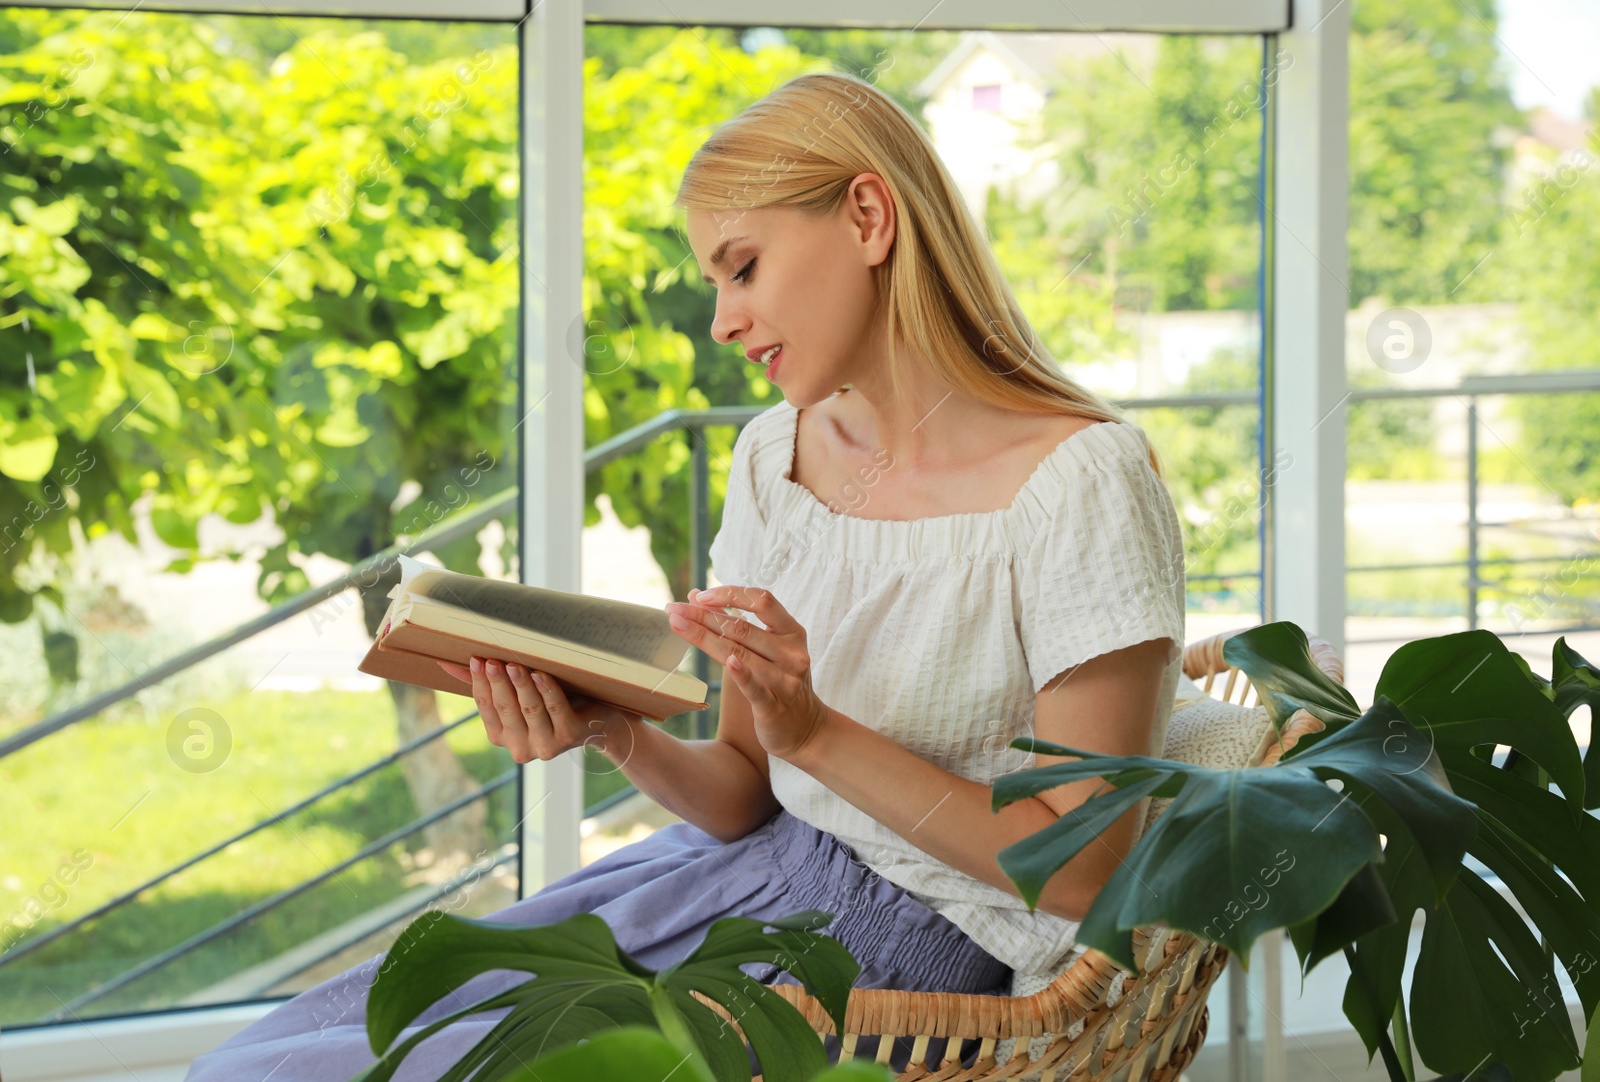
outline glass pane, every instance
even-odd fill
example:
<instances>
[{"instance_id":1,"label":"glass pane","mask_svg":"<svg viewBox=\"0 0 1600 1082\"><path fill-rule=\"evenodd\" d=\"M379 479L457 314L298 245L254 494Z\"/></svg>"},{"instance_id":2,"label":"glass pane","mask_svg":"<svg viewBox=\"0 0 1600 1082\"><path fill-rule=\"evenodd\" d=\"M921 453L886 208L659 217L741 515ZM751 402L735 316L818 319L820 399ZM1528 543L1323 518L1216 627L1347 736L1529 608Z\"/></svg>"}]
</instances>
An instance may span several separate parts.
<instances>
[{"instance_id":1,"label":"glass pane","mask_svg":"<svg viewBox=\"0 0 1600 1082\"><path fill-rule=\"evenodd\" d=\"M326 599L303 597L393 544L457 524L420 555L460 570L515 579L518 266L517 52L510 26L0 8L0 151L0 284L0 521L9 525L0 548L0 743L0 945L0 1027L287 995L386 949L396 932L427 905L470 914L495 911L516 898L517 772L505 751L488 744L470 701L358 673L398 570L391 560ZM240 641L165 676L150 670L250 621ZM50 732L47 721L80 706L85 718ZM94 700L128 684L135 692L107 705Z\"/></svg>"},{"instance_id":2,"label":"glass pane","mask_svg":"<svg viewBox=\"0 0 1600 1082\"><path fill-rule=\"evenodd\" d=\"M819 68L852 72L876 84L921 123L984 228L1018 301L1067 372L1095 391L1125 403L1157 447L1189 531L1190 638L1259 622L1259 206L1263 48L1259 38L1123 35L693 28L590 25L587 32L585 236L589 446L619 435L674 407L746 406L752 415L782 398L758 368L709 336L716 291L693 280L693 257L671 204L686 161L713 128L791 76ZM736 426L719 423L690 438L676 428L590 477L591 514L585 540L585 590L656 605L685 597L693 572L690 526L691 448L706 450L714 512L700 536L714 537ZM672 818L637 793L586 822L585 862L646 834ZM588 779L591 805L627 789L597 756Z\"/></svg>"},{"instance_id":3,"label":"glass pane","mask_svg":"<svg viewBox=\"0 0 1600 1082\"><path fill-rule=\"evenodd\" d=\"M1358 397L1350 405L1347 522L1349 678L1358 698L1366 702L1385 660L1402 641L1487 626L1547 675L1557 634L1588 657L1600 644L1600 367L1593 350L1600 245L1596 73L1582 42L1600 41L1600 12L1584 7L1555 35L1537 5L1509 5L1501 16L1469 5L1356 3L1351 47L1351 163L1349 379ZM1582 710L1574 717L1586 742L1588 721Z\"/></svg>"}]
</instances>

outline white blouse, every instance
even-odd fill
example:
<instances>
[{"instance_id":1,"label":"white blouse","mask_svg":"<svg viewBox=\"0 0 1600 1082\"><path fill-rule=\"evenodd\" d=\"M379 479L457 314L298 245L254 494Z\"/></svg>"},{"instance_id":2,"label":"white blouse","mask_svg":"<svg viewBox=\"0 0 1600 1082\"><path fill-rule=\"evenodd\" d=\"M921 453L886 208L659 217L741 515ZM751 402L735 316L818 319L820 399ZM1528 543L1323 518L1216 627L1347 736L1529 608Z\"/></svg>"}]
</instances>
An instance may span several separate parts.
<instances>
[{"instance_id":1,"label":"white blouse","mask_svg":"<svg viewBox=\"0 0 1600 1082\"><path fill-rule=\"evenodd\" d=\"M1145 431L1129 422L1100 422L1072 434L1042 460L1006 509L901 520L872 520L847 513L870 499L872 472L826 505L791 477L799 410L783 400L749 422L736 438L722 525L709 550L718 582L768 588L807 631L814 689L824 703L955 774L988 785L997 775L1035 765L1035 756L1008 747L1016 736L1031 735L1037 693L1055 675L1092 657L1158 637L1172 640L1150 752L1160 755L1181 670L1186 584L1181 529L1172 498L1149 464ZM1079 923L1029 909L1021 899L932 857L786 761L769 756L771 787L785 810L844 841L862 862L952 921L984 949L1020 973L1056 972L1073 947ZM941 794L927 793L929 812Z\"/></svg>"}]
</instances>

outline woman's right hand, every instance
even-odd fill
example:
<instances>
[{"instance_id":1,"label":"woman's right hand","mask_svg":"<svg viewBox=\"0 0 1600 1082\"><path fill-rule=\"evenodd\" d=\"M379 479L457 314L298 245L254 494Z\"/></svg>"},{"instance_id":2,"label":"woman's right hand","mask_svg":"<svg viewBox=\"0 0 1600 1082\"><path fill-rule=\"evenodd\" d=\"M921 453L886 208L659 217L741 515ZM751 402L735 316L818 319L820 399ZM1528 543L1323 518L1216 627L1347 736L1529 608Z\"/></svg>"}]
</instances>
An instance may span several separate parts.
<instances>
[{"instance_id":1,"label":"woman's right hand","mask_svg":"<svg viewBox=\"0 0 1600 1082\"><path fill-rule=\"evenodd\" d=\"M438 665L453 676L470 684L490 743L506 748L516 762L546 761L588 742L610 755L615 738L622 738L624 752L632 743L624 733L630 721L638 721L642 716L580 695L571 701L562 687L548 674L531 671L519 664L473 657L471 667L440 660Z\"/></svg>"}]
</instances>

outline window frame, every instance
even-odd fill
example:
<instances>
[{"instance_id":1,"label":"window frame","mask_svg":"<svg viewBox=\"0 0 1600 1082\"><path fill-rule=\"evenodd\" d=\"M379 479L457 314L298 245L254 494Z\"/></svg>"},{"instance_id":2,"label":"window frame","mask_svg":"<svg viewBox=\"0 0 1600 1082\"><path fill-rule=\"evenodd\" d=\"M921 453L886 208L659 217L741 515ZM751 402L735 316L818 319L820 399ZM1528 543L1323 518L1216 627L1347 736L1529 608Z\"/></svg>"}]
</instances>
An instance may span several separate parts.
<instances>
[{"instance_id":1,"label":"window frame","mask_svg":"<svg viewBox=\"0 0 1600 1082\"><path fill-rule=\"evenodd\" d=\"M1262 35L1269 59L1285 49L1295 60L1268 89L1263 122L1262 355L1260 463L1292 455L1291 485L1263 484L1263 620L1292 620L1344 649L1345 312L1347 307L1348 87L1349 5L1340 0L1215 0L1203 6L1170 0L998 0L876 0L870 20L853 0L773 0L758 7L729 0L579 0L531 5L529 0L458 0L445 15L425 0L283 0L270 9L247 0L100 2L31 0L30 6L178 12L515 22L519 46L522 257L519 413L521 578L524 582L571 590L580 588L583 515L583 364L566 355L566 329L581 317L582 231L583 57L585 23L1091 32L1107 31ZM177 1066L276 1006L272 1002L163 1011L135 1018L39 1027L0 1037L0 1056L23 1055L6 1066L19 1082L34 1076L27 1064L48 1065L49 1078L102 1069L106 1057L157 1068L154 1041ZM571 755L522 768L521 872L525 896L578 868L583 766ZM1263 1076L1270 1082L1286 1079L1281 935L1263 937L1262 1028ZM1228 1000L1245 1003L1236 961ZM1233 1053L1241 1054L1240 1026L1230 1026Z\"/></svg>"}]
</instances>

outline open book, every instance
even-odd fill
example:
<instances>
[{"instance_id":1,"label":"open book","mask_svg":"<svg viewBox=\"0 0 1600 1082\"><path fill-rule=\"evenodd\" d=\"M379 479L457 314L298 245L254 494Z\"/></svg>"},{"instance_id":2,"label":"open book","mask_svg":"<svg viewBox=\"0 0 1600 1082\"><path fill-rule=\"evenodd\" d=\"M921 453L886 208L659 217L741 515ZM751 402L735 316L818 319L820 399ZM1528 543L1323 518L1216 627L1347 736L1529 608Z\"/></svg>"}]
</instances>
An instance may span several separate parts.
<instances>
[{"instance_id":1,"label":"open book","mask_svg":"<svg viewBox=\"0 0 1600 1082\"><path fill-rule=\"evenodd\" d=\"M690 645L672 631L666 611L647 606L451 572L401 554L402 577L388 596L393 599L373 645L357 668L367 674L471 697L471 683L452 677L436 662L441 659L466 666L472 656L517 662L552 675L569 695L587 696L658 721L683 712L707 709L707 683L678 668Z\"/></svg>"}]
</instances>

